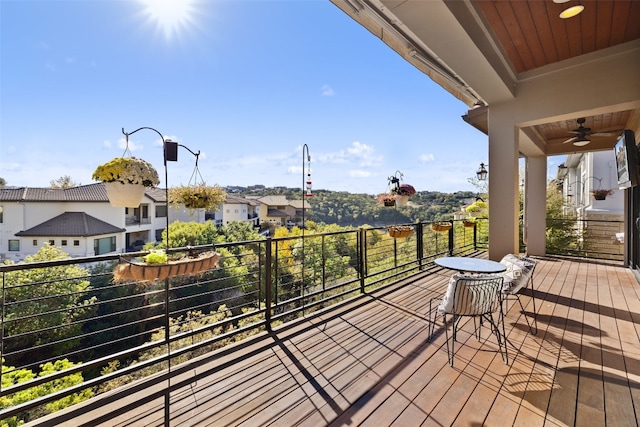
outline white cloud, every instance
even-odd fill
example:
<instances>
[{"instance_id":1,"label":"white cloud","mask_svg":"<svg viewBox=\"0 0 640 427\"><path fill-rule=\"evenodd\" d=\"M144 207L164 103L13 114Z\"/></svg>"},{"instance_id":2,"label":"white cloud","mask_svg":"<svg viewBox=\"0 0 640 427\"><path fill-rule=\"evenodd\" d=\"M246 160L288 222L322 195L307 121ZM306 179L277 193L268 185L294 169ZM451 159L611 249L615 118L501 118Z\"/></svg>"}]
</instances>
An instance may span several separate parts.
<instances>
[{"instance_id":1,"label":"white cloud","mask_svg":"<svg viewBox=\"0 0 640 427\"><path fill-rule=\"evenodd\" d=\"M350 178L367 178L371 176L371 172L362 170L350 170L348 174Z\"/></svg>"},{"instance_id":2,"label":"white cloud","mask_svg":"<svg viewBox=\"0 0 640 427\"><path fill-rule=\"evenodd\" d=\"M131 152L144 149L142 144L138 144L133 141L130 138L128 142L128 147ZM118 147L124 150L127 146L127 143L126 138L120 138L118 141Z\"/></svg>"},{"instance_id":3,"label":"white cloud","mask_svg":"<svg viewBox=\"0 0 640 427\"><path fill-rule=\"evenodd\" d=\"M429 153L430 154L423 154L419 156L419 162L421 163L425 163L430 162L435 160L435 158L433 154Z\"/></svg>"},{"instance_id":4,"label":"white cloud","mask_svg":"<svg viewBox=\"0 0 640 427\"><path fill-rule=\"evenodd\" d=\"M322 86L321 91L322 96L334 96L335 94L335 90L334 92L333 88L326 84Z\"/></svg>"},{"instance_id":5,"label":"white cloud","mask_svg":"<svg viewBox=\"0 0 640 427\"><path fill-rule=\"evenodd\" d=\"M373 167L382 163L382 157L375 154L375 150L371 146L357 141L354 141L351 146L344 150L340 150L336 152L326 153L320 155L321 161L334 164L343 164L345 163L356 164L361 167Z\"/></svg>"}]
</instances>

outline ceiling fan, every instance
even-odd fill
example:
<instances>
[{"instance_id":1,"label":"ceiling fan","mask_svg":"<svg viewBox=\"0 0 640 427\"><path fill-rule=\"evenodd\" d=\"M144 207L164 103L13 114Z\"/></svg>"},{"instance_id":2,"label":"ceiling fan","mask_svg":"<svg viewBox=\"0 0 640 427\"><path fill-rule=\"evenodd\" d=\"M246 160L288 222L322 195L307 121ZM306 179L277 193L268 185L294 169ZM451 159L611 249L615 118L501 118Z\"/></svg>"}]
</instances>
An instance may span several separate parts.
<instances>
[{"instance_id":1,"label":"ceiling fan","mask_svg":"<svg viewBox=\"0 0 640 427\"><path fill-rule=\"evenodd\" d=\"M586 136L597 137L612 137L618 135L615 133L611 133L599 131L600 132L594 132L591 128L583 126L587 119L583 118L577 118L578 128L574 129L575 130L568 132L575 135L562 143L567 143L572 142L574 146L584 146L590 143L592 141ZM614 130L613 128L608 130Z\"/></svg>"}]
</instances>

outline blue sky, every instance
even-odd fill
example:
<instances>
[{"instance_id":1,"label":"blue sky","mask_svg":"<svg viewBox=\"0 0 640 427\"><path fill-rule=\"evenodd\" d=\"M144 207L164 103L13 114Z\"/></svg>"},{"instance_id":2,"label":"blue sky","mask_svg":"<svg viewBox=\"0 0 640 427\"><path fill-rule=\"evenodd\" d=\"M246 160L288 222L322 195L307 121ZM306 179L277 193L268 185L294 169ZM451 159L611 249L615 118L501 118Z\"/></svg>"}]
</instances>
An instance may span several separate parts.
<instances>
[{"instance_id":1,"label":"blue sky","mask_svg":"<svg viewBox=\"0 0 640 427\"><path fill-rule=\"evenodd\" d=\"M311 177L314 188L375 194L387 190L387 177L401 170L405 181L420 190L439 191L476 190L468 181L482 161L487 162L488 138L461 120L468 108L441 88L327 0L225 0L187 3L186 11L161 9L162 0L147 2L132 0L108 0L30 1L2 0L0 4L1 49L0 98L0 175L9 185L47 187L52 180L68 174L77 183L89 184L94 167L124 153L122 127L128 132L147 125L194 151L200 150L199 170L206 183L224 185L302 186L302 144L307 144L311 158ZM132 155L151 161L165 178L159 135L144 129L130 136ZM178 162L168 164L169 185L188 184L194 169L194 156L180 148Z\"/></svg>"}]
</instances>

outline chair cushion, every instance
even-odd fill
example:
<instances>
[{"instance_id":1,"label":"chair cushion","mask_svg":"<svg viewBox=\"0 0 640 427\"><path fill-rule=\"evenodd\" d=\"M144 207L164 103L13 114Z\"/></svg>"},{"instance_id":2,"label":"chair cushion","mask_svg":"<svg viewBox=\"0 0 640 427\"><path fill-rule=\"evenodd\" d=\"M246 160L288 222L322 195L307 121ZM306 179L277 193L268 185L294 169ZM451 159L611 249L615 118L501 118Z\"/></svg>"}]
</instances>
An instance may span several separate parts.
<instances>
[{"instance_id":1,"label":"chair cushion","mask_svg":"<svg viewBox=\"0 0 640 427\"><path fill-rule=\"evenodd\" d=\"M514 294L520 291L522 287L526 286L527 282L530 278L536 263L534 260L525 257L521 258L513 254L507 254L502 258L501 263L506 266L506 272L501 273L504 279L503 286L503 292Z\"/></svg>"}]
</instances>

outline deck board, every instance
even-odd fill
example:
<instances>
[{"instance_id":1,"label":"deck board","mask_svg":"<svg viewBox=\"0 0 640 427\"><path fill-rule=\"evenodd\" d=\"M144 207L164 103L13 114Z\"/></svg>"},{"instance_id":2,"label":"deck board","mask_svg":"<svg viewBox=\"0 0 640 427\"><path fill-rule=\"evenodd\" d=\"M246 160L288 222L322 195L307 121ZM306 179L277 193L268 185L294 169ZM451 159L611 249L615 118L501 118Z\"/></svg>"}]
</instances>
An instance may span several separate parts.
<instances>
[{"instance_id":1,"label":"deck board","mask_svg":"<svg viewBox=\"0 0 640 427\"><path fill-rule=\"evenodd\" d=\"M494 337L485 329L479 342L473 334L471 321L464 322L457 341L454 367L449 366L441 319L432 338L429 334L429 299L443 294L451 273L445 270L362 297L347 304L241 342L199 358L177 368L171 380L170 410L172 426L385 426L571 426L575 425L638 426L640 401L640 287L630 269L603 263L549 257L540 259L534 275L538 329L536 336L530 333L525 319L533 319L533 304L527 289L522 298L524 310L516 303L511 303L504 324L508 340L509 364L503 362ZM27 425L164 426L164 397L139 404L144 395L166 390L166 383L155 383L146 388L129 385ZM55 417L63 413L73 421L57 422Z\"/></svg>"}]
</instances>

